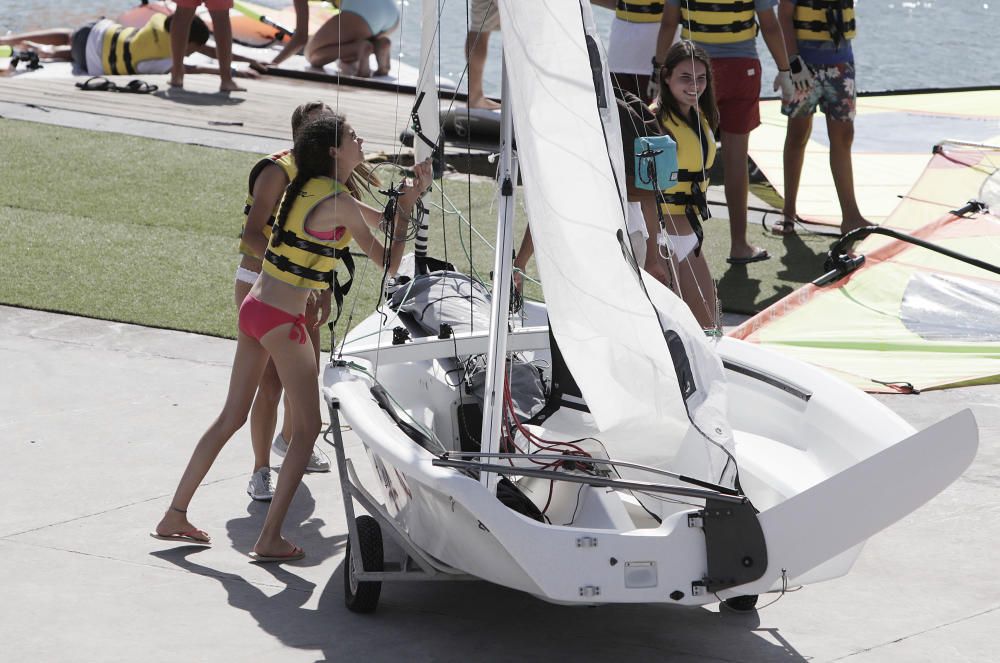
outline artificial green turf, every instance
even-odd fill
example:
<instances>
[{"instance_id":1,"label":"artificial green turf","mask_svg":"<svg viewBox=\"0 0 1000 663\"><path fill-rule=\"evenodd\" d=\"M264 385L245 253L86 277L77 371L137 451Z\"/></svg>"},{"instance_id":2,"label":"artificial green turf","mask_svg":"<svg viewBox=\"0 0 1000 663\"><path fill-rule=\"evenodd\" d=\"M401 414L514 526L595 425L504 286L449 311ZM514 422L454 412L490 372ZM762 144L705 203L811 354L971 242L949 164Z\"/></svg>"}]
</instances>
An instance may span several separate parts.
<instances>
[{"instance_id":1,"label":"artificial green turf","mask_svg":"<svg viewBox=\"0 0 1000 663\"><path fill-rule=\"evenodd\" d=\"M6 174L0 181L0 222L4 240L0 245L0 303L234 338L237 310L233 298L233 274L238 263L237 246L248 172L259 155L127 136L0 119L0 139ZM707 222L705 250L720 288L724 309L752 313L818 275L829 240L805 237L780 240L752 228L750 240L769 249L774 259L745 267L729 267L724 260L728 252L728 231L725 219ZM470 250L475 270L486 280L492 269L496 216L494 183L445 178L445 200L437 190L426 199L432 209L431 254L468 271ZM356 282L338 327L338 335L373 311L382 274L369 260L359 257ZM469 229L452 210L453 205L468 219L471 208L473 224L486 240L469 236ZM524 211L518 204L515 249L524 227ZM540 299L542 290L529 283L526 294ZM379 171L385 180L398 172L388 168Z\"/></svg>"}]
</instances>

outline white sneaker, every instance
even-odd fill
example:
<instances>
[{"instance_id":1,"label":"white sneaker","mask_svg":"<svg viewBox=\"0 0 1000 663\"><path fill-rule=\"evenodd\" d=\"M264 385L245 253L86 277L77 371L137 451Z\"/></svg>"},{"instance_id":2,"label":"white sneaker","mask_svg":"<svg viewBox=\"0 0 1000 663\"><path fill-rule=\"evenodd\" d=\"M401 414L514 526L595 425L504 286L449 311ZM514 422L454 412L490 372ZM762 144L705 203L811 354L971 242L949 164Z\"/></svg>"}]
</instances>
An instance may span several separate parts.
<instances>
[{"instance_id":1,"label":"white sneaker","mask_svg":"<svg viewBox=\"0 0 1000 663\"><path fill-rule=\"evenodd\" d=\"M330 460L327 454L314 446L305 471L314 472L329 472L331 468ZM273 441L272 448L277 455L284 458L288 448L288 444L281 433L279 432Z\"/></svg>"},{"instance_id":2,"label":"white sneaker","mask_svg":"<svg viewBox=\"0 0 1000 663\"><path fill-rule=\"evenodd\" d=\"M247 490L248 495L254 500L261 501L271 501L274 493L273 480L273 474L270 467L265 466L253 473L249 482Z\"/></svg>"}]
</instances>

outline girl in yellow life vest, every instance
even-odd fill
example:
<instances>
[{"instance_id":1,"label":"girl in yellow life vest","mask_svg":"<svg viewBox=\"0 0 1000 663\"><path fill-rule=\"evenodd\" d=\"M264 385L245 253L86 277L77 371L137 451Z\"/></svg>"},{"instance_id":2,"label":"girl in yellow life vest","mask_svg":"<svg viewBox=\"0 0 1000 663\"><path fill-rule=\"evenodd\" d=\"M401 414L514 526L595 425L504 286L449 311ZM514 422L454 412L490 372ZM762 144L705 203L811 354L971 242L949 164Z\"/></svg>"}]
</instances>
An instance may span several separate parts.
<instances>
[{"instance_id":1,"label":"girl in yellow life vest","mask_svg":"<svg viewBox=\"0 0 1000 663\"><path fill-rule=\"evenodd\" d=\"M689 41L679 41L668 50L660 74L660 95L651 108L659 121L661 129L677 142L678 173L676 185L661 192L661 209L664 227L657 241L660 258L670 258L669 275L676 275L676 283L667 282L688 305L703 328L715 328L717 306L714 285L706 260L701 251L701 221L708 218L705 194L709 181L708 172L714 161L717 146L712 128L717 126L719 117L712 81L712 70L708 56L703 49Z\"/></svg>"},{"instance_id":2,"label":"girl in yellow life vest","mask_svg":"<svg viewBox=\"0 0 1000 663\"><path fill-rule=\"evenodd\" d=\"M152 535L170 541L209 543L208 534L192 525L186 516L189 503L223 446L245 422L259 380L269 357L274 362L292 405L293 433L263 528L250 556L259 561L288 561L303 558L304 551L281 537L281 525L304 471L321 424L314 351L307 334L306 303L313 289L330 286L342 252L352 240L363 252L393 275L398 268L408 233L410 211L431 182L431 166L429 160L415 166L415 181L402 184L396 214L387 230L388 247L371 230L380 226L382 212L360 202L356 170L364 163L362 141L340 115L304 125L293 147L299 171L285 192L264 259L264 269L242 305L239 318L240 327L229 392L221 413L200 439L183 474L170 505Z\"/></svg>"},{"instance_id":3,"label":"girl in yellow life vest","mask_svg":"<svg viewBox=\"0 0 1000 663\"><path fill-rule=\"evenodd\" d=\"M240 261L235 274L234 299L238 310L261 272L263 257L271 235L271 227L279 211L279 205L286 188L297 173L293 150L287 149L260 159L250 172L247 198L244 210L245 217L239 243ZM278 409L283 389L273 362L269 361L254 398L249 420L254 464L247 491L253 500L268 501L273 497L273 475L270 465L272 442L276 454L283 456L287 449L287 442L292 436L292 417L286 412L281 432L276 436ZM308 329L319 367L319 344L320 328L330 315L330 290L310 297L306 313L307 319L317 319L317 324ZM299 105L292 113L291 122L293 141L307 122L326 117L334 117L334 111L321 101L310 101ZM321 449L314 448L306 471L325 472L330 470L330 462Z\"/></svg>"}]
</instances>

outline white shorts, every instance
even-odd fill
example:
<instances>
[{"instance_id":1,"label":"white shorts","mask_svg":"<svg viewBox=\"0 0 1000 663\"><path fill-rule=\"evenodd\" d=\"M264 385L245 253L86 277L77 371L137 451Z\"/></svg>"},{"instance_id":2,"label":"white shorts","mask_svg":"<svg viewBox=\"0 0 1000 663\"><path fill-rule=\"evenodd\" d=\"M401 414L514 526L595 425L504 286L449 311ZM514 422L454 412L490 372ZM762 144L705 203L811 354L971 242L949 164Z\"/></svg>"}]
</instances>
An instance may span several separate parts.
<instances>
[{"instance_id":1,"label":"white shorts","mask_svg":"<svg viewBox=\"0 0 1000 663\"><path fill-rule=\"evenodd\" d=\"M610 30L608 51L607 56L609 71L615 73L650 75L652 71L651 61L655 54L660 22L644 23L635 23L622 20L616 17L612 21Z\"/></svg>"},{"instance_id":2,"label":"white shorts","mask_svg":"<svg viewBox=\"0 0 1000 663\"><path fill-rule=\"evenodd\" d=\"M688 258L693 252L697 246L698 240L696 234L680 235L674 235L661 232L658 239L659 245L667 248L668 252L676 258L677 262L682 262Z\"/></svg>"},{"instance_id":3,"label":"white shorts","mask_svg":"<svg viewBox=\"0 0 1000 663\"><path fill-rule=\"evenodd\" d=\"M498 31L501 29L499 12L494 0L472 0L471 4L469 32L489 32Z\"/></svg>"},{"instance_id":4,"label":"white shorts","mask_svg":"<svg viewBox=\"0 0 1000 663\"><path fill-rule=\"evenodd\" d=\"M235 275L235 281L242 282L253 285L259 277L259 273L241 266L238 266Z\"/></svg>"}]
</instances>

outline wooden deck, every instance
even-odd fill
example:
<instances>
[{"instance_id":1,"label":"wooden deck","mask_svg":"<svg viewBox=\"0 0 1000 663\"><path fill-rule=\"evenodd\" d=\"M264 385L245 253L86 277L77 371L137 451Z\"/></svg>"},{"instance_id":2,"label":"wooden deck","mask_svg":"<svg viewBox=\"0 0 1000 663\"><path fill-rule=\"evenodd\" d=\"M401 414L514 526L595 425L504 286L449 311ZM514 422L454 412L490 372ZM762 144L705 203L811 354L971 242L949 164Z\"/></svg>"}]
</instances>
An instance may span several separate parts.
<instances>
[{"instance_id":1,"label":"wooden deck","mask_svg":"<svg viewBox=\"0 0 1000 663\"><path fill-rule=\"evenodd\" d=\"M188 128L192 133L218 132L221 140L232 137L237 150L242 137L291 142L290 116L294 108L302 102L317 99L344 113L366 143L366 151L393 154L411 151L399 144L399 133L408 127L414 96L372 89L264 76L260 79L237 79L247 87L246 92L228 94L218 93L218 78L211 75L188 75L185 90L168 89L166 75L143 75L142 79L161 88L152 94L132 94L103 91L81 91L74 84L87 79L49 71L0 77L0 103L9 109L33 109L42 121L47 121L40 113L75 114L79 120L76 126L86 126L89 117L97 128L112 130L116 121L149 123L150 135L157 138L157 129L163 129L163 137L183 135ZM132 77L108 77L119 85L125 85ZM24 117L8 112L5 116Z\"/></svg>"}]
</instances>

